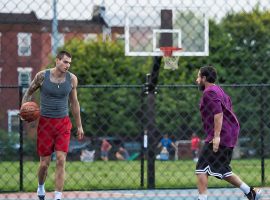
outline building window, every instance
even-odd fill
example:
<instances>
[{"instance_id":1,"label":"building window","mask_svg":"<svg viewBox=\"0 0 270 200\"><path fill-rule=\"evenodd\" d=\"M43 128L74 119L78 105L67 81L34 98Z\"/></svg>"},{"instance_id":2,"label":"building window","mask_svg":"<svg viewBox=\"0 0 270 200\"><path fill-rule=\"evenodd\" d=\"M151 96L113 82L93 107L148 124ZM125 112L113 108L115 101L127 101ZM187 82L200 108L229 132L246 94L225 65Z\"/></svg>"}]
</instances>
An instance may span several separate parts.
<instances>
[{"instance_id":1,"label":"building window","mask_svg":"<svg viewBox=\"0 0 270 200\"><path fill-rule=\"evenodd\" d=\"M23 86L23 94L26 91L29 86L31 82L31 76L32 68L27 67L25 68L20 67L16 70L18 71L18 84L19 86Z\"/></svg>"},{"instance_id":2,"label":"building window","mask_svg":"<svg viewBox=\"0 0 270 200\"><path fill-rule=\"evenodd\" d=\"M58 47L60 47L64 46L65 42L65 34L59 33Z\"/></svg>"},{"instance_id":3,"label":"building window","mask_svg":"<svg viewBox=\"0 0 270 200\"><path fill-rule=\"evenodd\" d=\"M65 43L65 34L61 33L59 33L57 34L58 38L57 43L57 47L63 47ZM51 37L52 47L55 43L54 42L54 38L52 34Z\"/></svg>"},{"instance_id":4,"label":"building window","mask_svg":"<svg viewBox=\"0 0 270 200\"><path fill-rule=\"evenodd\" d=\"M1 56L2 47L1 49L2 45L2 33L0 31L0 54Z\"/></svg>"},{"instance_id":5,"label":"building window","mask_svg":"<svg viewBox=\"0 0 270 200\"><path fill-rule=\"evenodd\" d=\"M30 33L19 33L17 34L18 42L18 55L21 56L30 56L31 54L31 38L32 34Z\"/></svg>"},{"instance_id":6,"label":"building window","mask_svg":"<svg viewBox=\"0 0 270 200\"><path fill-rule=\"evenodd\" d=\"M124 34L120 34L116 33L115 35L115 39L118 41L124 41L125 39L125 35Z\"/></svg>"},{"instance_id":7,"label":"building window","mask_svg":"<svg viewBox=\"0 0 270 200\"><path fill-rule=\"evenodd\" d=\"M103 37L103 41L111 41L111 28L108 28L104 26L102 27Z\"/></svg>"},{"instance_id":8,"label":"building window","mask_svg":"<svg viewBox=\"0 0 270 200\"><path fill-rule=\"evenodd\" d=\"M96 41L97 39L97 34L93 33L89 33L87 34L83 34L84 40L85 41Z\"/></svg>"},{"instance_id":9,"label":"building window","mask_svg":"<svg viewBox=\"0 0 270 200\"><path fill-rule=\"evenodd\" d=\"M11 132L19 132L19 115L18 117L19 110L9 110L7 111L8 113L8 130L9 134Z\"/></svg>"},{"instance_id":10,"label":"building window","mask_svg":"<svg viewBox=\"0 0 270 200\"><path fill-rule=\"evenodd\" d=\"M2 85L1 76L2 68L0 66L0 85ZM1 89L0 87L0 91L1 93Z\"/></svg>"}]
</instances>

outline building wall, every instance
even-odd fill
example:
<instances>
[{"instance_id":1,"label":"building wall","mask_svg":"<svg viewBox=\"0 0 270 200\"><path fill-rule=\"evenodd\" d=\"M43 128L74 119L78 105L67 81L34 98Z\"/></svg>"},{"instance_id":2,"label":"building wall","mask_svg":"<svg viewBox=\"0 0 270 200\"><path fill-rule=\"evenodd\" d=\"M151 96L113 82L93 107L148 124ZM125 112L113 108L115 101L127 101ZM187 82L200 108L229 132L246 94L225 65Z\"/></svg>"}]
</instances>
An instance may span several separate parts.
<instances>
[{"instance_id":1,"label":"building wall","mask_svg":"<svg viewBox=\"0 0 270 200\"><path fill-rule=\"evenodd\" d=\"M48 67L49 64L54 65L50 62L52 57L51 52L52 41L51 38L51 29L50 22L45 20L30 24L0 24L1 42L0 67L2 70L2 74L1 85L8 86L18 86L18 67L24 68L28 67L32 68L31 79L32 80L37 72ZM18 89L12 88L0 90L0 129L8 130L8 110L19 110L19 93ZM65 34L65 42L74 38L84 39L84 34L93 33L102 34L102 24L90 24L86 26L75 26L73 22L69 22L68 26L66 21L64 27L59 26L59 30ZM30 33L32 34L31 39L31 56L18 56L18 42L17 35L19 32ZM111 29L114 32L124 32L122 28ZM112 37L115 35L112 33ZM29 126L33 128L32 125Z\"/></svg>"}]
</instances>

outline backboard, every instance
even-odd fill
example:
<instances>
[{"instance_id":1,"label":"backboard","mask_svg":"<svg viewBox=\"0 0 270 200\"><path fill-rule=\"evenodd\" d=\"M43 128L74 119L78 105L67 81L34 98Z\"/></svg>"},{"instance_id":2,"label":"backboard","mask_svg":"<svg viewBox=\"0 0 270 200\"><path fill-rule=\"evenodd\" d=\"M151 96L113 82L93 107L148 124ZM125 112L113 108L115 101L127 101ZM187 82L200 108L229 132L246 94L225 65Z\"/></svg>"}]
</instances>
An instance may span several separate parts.
<instances>
[{"instance_id":1,"label":"backboard","mask_svg":"<svg viewBox=\"0 0 270 200\"><path fill-rule=\"evenodd\" d=\"M182 48L182 51L177 51L173 53L173 56L208 56L209 52L209 29L207 13L207 9L204 7L188 7L164 6L134 6L130 7L128 6L124 8L126 13L125 18L125 55L130 56L162 56L163 52L159 48L163 46L171 46L179 48Z\"/></svg>"}]
</instances>

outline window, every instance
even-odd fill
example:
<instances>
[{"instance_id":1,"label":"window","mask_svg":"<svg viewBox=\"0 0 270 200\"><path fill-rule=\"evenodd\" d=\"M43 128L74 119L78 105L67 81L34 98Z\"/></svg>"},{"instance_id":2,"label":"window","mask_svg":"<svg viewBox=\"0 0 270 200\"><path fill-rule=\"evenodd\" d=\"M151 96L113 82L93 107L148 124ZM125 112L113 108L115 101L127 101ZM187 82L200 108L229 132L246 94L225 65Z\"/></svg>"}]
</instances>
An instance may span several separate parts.
<instances>
[{"instance_id":1,"label":"window","mask_svg":"<svg viewBox=\"0 0 270 200\"><path fill-rule=\"evenodd\" d=\"M97 39L97 34L93 33L90 33L82 35L84 36L84 41L96 41Z\"/></svg>"},{"instance_id":2,"label":"window","mask_svg":"<svg viewBox=\"0 0 270 200\"><path fill-rule=\"evenodd\" d=\"M58 33L58 36L57 47L61 47L64 46L65 42L65 34L61 33ZM54 44L54 38L52 34L51 37L52 47Z\"/></svg>"},{"instance_id":3,"label":"window","mask_svg":"<svg viewBox=\"0 0 270 200\"><path fill-rule=\"evenodd\" d=\"M111 41L111 28L108 28L104 26L102 27L103 37L103 41Z\"/></svg>"},{"instance_id":4,"label":"window","mask_svg":"<svg viewBox=\"0 0 270 200\"><path fill-rule=\"evenodd\" d=\"M58 43L58 47L60 47L64 46L65 42L65 34L59 33L58 37L59 37Z\"/></svg>"},{"instance_id":5,"label":"window","mask_svg":"<svg viewBox=\"0 0 270 200\"><path fill-rule=\"evenodd\" d=\"M31 82L31 76L32 68L27 67L25 68L20 67L17 69L18 73L18 82L19 86L23 86L24 87L23 90L23 94L29 86Z\"/></svg>"},{"instance_id":6,"label":"window","mask_svg":"<svg viewBox=\"0 0 270 200\"><path fill-rule=\"evenodd\" d=\"M118 41L124 41L125 39L125 35L124 34L120 34L116 33L115 35L115 39Z\"/></svg>"},{"instance_id":7,"label":"window","mask_svg":"<svg viewBox=\"0 0 270 200\"><path fill-rule=\"evenodd\" d=\"M9 134L11 132L19 132L19 115L18 117L19 110L9 110L7 111L8 113L8 130Z\"/></svg>"},{"instance_id":8,"label":"window","mask_svg":"<svg viewBox=\"0 0 270 200\"><path fill-rule=\"evenodd\" d=\"M18 33L17 37L18 39L18 55L21 56L30 56L31 54L31 38L32 34L30 33Z\"/></svg>"},{"instance_id":9,"label":"window","mask_svg":"<svg viewBox=\"0 0 270 200\"><path fill-rule=\"evenodd\" d=\"M0 31L0 54L1 56L1 52L2 48L1 49L2 45L2 33Z\"/></svg>"},{"instance_id":10,"label":"window","mask_svg":"<svg viewBox=\"0 0 270 200\"><path fill-rule=\"evenodd\" d=\"M0 66L0 85L2 85L1 79L1 75L2 69ZM1 93L1 89L0 87L0 91Z\"/></svg>"}]
</instances>

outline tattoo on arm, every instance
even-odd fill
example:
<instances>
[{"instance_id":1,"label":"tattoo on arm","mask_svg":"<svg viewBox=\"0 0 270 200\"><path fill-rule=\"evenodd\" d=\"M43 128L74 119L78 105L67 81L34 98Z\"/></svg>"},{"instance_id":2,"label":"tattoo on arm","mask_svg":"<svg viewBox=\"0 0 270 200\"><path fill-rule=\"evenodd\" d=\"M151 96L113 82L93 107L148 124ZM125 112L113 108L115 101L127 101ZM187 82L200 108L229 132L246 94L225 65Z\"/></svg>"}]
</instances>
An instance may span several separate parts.
<instances>
[{"instance_id":1,"label":"tattoo on arm","mask_svg":"<svg viewBox=\"0 0 270 200\"><path fill-rule=\"evenodd\" d=\"M31 83L23 98L22 103L24 103L28 101L31 101L32 98L32 94L41 86L44 80L45 74L45 73L46 72L42 71L40 72L36 75L34 79Z\"/></svg>"}]
</instances>

